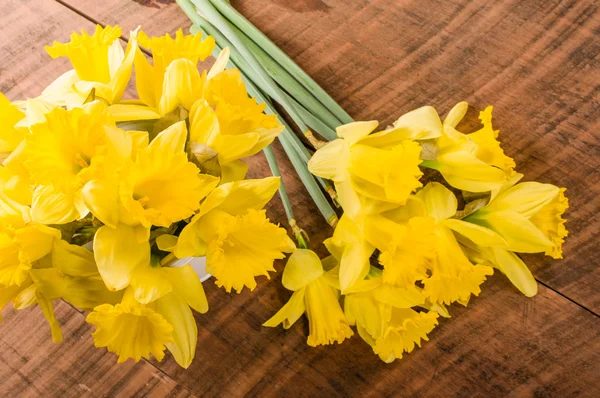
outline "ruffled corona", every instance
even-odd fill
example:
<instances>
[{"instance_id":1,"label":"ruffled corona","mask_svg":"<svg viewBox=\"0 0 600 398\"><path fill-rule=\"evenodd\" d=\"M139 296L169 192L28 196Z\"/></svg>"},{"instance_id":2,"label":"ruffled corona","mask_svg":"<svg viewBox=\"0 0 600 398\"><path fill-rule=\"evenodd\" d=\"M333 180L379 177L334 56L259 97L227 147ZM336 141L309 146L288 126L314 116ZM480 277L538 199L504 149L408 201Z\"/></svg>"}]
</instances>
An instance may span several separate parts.
<instances>
[{"instance_id":1,"label":"ruffled corona","mask_svg":"<svg viewBox=\"0 0 600 398\"><path fill-rule=\"evenodd\" d=\"M119 363L123 362L130 358L137 362L142 358L149 359L151 354L160 362L164 356L165 345L173 341L173 327L161 315L150 308L133 304L122 303L117 305L104 304L97 307L87 316L86 321L98 328L92 333L96 347L106 347L108 351L117 354Z\"/></svg>"},{"instance_id":2,"label":"ruffled corona","mask_svg":"<svg viewBox=\"0 0 600 398\"><path fill-rule=\"evenodd\" d=\"M559 192L552 201L543 207L531 217L530 221L552 241L552 246L544 253L556 259L562 259L562 247L565 237L569 234L564 224L566 221L562 216L568 208L568 200L564 193L567 190L564 188L560 188Z\"/></svg>"},{"instance_id":3,"label":"ruffled corona","mask_svg":"<svg viewBox=\"0 0 600 398\"><path fill-rule=\"evenodd\" d=\"M391 318L381 338L376 339L373 346L373 350L384 362L389 363L402 358L403 354L412 352L415 346L421 346L421 340L428 340L428 335L435 327L438 323L438 314L434 312L420 313L410 309L403 309L395 308L392 312Z\"/></svg>"},{"instance_id":4,"label":"ruffled corona","mask_svg":"<svg viewBox=\"0 0 600 398\"><path fill-rule=\"evenodd\" d=\"M96 25L95 31L91 36L83 29L80 35L74 32L69 43L60 43L55 41L52 46L46 46L46 50L52 58L56 58L64 56L68 57L81 80L109 83L111 77L109 58L109 49L115 41L118 43L120 37L122 33L121 28L117 26L113 27Z\"/></svg>"},{"instance_id":5,"label":"ruffled corona","mask_svg":"<svg viewBox=\"0 0 600 398\"><path fill-rule=\"evenodd\" d=\"M44 185L53 186L63 192L73 192L81 187L92 164L92 159L97 155L103 153L109 143L104 126L112 124L108 118L107 107L98 101L68 111L61 108L54 108L46 117L46 122L37 124L31 127L32 133L26 137L26 146L25 150L28 157L26 165L34 182Z\"/></svg>"},{"instance_id":6,"label":"ruffled corona","mask_svg":"<svg viewBox=\"0 0 600 398\"><path fill-rule=\"evenodd\" d=\"M273 264L274 260L285 258L283 252L290 251L290 241L285 230L272 223L266 218L265 211L249 210L246 215L234 217L222 213L209 216L205 219L206 228L216 228L214 238L209 241L207 253L207 269L216 279L216 284L229 292L233 289L239 293L245 286L252 290L256 287L255 277L263 275L269 278L269 271L275 271Z\"/></svg>"},{"instance_id":7,"label":"ruffled corona","mask_svg":"<svg viewBox=\"0 0 600 398\"><path fill-rule=\"evenodd\" d=\"M383 277L384 282L405 287L413 286L416 281L420 281L428 278L428 271L429 262L435 258L435 254L436 240L434 230L435 220L431 217L411 217L407 224L406 234L399 238L399 241L394 244L390 250L383 251L378 259L384 268Z\"/></svg>"}]
</instances>

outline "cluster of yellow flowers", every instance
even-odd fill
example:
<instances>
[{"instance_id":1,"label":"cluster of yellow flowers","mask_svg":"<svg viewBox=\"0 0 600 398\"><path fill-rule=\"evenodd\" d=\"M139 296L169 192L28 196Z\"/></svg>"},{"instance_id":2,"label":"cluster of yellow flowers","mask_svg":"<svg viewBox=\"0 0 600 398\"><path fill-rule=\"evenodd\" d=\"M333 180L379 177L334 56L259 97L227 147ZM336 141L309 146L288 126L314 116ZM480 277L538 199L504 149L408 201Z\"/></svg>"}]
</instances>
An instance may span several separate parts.
<instances>
[{"instance_id":1,"label":"cluster of yellow flowers","mask_svg":"<svg viewBox=\"0 0 600 398\"><path fill-rule=\"evenodd\" d=\"M74 33L69 43L56 43L46 48L51 57L68 57L74 69L60 76L36 98L11 102L0 94L0 242L0 309L12 301L16 310L38 304L49 322L54 342L62 341L61 329L53 311L53 300L60 299L88 312L87 321L96 326L93 336L96 347L104 347L117 354L120 360L154 357L161 361L166 347L181 366L188 367L196 353L197 329L191 309L204 314L209 307L199 278L191 266L171 266L177 258L206 256L207 270L226 291L256 287L255 277L273 271L273 262L296 248L284 229L268 221L263 208L279 188L279 177L245 180L247 165L239 159L255 154L270 144L283 128L276 117L263 114L264 106L249 98L238 70L225 68L229 52L225 49L209 71L198 72L198 62L208 57L216 44L212 37L178 34L150 38L141 32L131 31L126 49L121 46L121 28L98 26L92 35ZM134 68L139 100L122 100ZM151 63L140 47L152 52Z\"/></svg>"},{"instance_id":2,"label":"cluster of yellow flowers","mask_svg":"<svg viewBox=\"0 0 600 398\"><path fill-rule=\"evenodd\" d=\"M293 293L289 302L264 325L289 327L305 313L310 324L309 345L340 343L353 335L352 325L383 361L390 362L413 350L438 324L438 316L449 317L447 306L455 302L465 305L497 267L527 296L536 295L537 284L525 264L515 253L543 253L559 259L566 232L562 215L568 206L562 187L532 182L518 183L522 176L514 171L515 162L503 153L491 122L491 106L479 114L483 127L468 135L456 130L469 105L458 103L442 123L434 107L423 107L403 115L390 127L377 133L378 122L355 122L337 127L338 138L320 147L308 161L308 169L317 177L331 181L344 212L332 236L324 242L331 255L322 260L302 244L298 250L284 229L270 222L263 209L279 188L279 177L245 180L248 167L242 160L267 148L285 127L247 92L239 69L226 69L230 50L223 49L210 69L199 72L197 65L215 50L215 39L200 34L151 37L138 30L130 32L126 48L121 47L121 28L97 26L93 35L73 33L69 43L56 43L46 48L51 58L67 57L74 67L52 83L36 98L11 102L0 93L0 310L12 301L16 310L38 304L50 325L54 342L62 341L60 326L53 312L53 300L61 299L87 312L95 344L117 354L119 361L163 356L167 348L181 367L188 367L196 352L197 329L192 310L205 314L209 306L199 277L190 265L178 266L180 259L205 256L207 270L227 292L256 288L256 276L269 276L275 260L291 253L283 274L282 284ZM450 188L437 182L421 183L424 168L438 171ZM138 99L122 99L134 70Z\"/></svg>"},{"instance_id":3,"label":"cluster of yellow flowers","mask_svg":"<svg viewBox=\"0 0 600 398\"><path fill-rule=\"evenodd\" d=\"M300 248L292 254L283 273L283 286L294 292L289 301L265 326L283 325L287 329L304 313L308 316L310 331L308 345L340 343L354 334L350 326L355 326L360 336L384 362L391 362L420 345L438 323L438 316L449 317L447 306L455 302L466 306L472 296L480 293L481 285L495 268L504 273L517 288L528 297L537 293L536 281L524 263L515 253L544 253L554 258L561 258L561 247L567 232L561 217L568 206L563 189L553 185L534 182L517 183L524 176L514 171L515 163L501 148L491 122L492 106L479 114L483 127L469 135L455 129L466 113L468 105L462 101L453 108L442 123L434 107L425 106L403 115L389 128L376 133L377 121L351 123L337 128L338 138L319 148L309 162L309 168L314 175L334 181L344 213L331 238L324 242L331 255L321 261L314 252ZM422 167L437 170L452 190L437 181L422 185ZM459 191L464 205L460 211L455 193ZM371 259L376 252L379 266L373 266ZM339 302L343 294L343 309Z\"/></svg>"}]
</instances>

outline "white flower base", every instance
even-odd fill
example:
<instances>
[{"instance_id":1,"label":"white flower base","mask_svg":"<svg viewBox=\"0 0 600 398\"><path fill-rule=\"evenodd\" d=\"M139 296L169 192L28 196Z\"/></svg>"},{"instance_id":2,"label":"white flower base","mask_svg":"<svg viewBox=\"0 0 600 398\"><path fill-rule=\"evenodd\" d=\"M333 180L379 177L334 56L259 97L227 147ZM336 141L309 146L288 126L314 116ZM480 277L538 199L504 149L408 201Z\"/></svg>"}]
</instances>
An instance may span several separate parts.
<instances>
[{"instance_id":1,"label":"white flower base","mask_svg":"<svg viewBox=\"0 0 600 398\"><path fill-rule=\"evenodd\" d=\"M167 266L172 267L181 267L190 264L198 276L202 283L209 279L212 276L206 272L206 257L185 257L187 258L178 259L172 262ZM83 246L89 250L93 252L93 242L89 242Z\"/></svg>"},{"instance_id":2,"label":"white flower base","mask_svg":"<svg viewBox=\"0 0 600 398\"><path fill-rule=\"evenodd\" d=\"M185 257L187 258L178 259L172 262L167 266L172 267L181 267L185 265L190 264L202 282L207 280L212 276L206 272L206 257Z\"/></svg>"}]
</instances>

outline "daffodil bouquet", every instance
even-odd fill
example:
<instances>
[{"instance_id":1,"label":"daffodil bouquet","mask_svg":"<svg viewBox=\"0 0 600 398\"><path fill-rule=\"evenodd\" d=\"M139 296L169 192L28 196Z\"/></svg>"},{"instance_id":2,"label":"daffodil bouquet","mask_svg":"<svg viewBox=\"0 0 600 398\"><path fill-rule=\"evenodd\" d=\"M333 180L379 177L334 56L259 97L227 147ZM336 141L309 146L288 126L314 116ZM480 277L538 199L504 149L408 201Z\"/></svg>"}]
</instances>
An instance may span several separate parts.
<instances>
[{"instance_id":1,"label":"daffodil bouquet","mask_svg":"<svg viewBox=\"0 0 600 398\"><path fill-rule=\"evenodd\" d=\"M181 366L188 367L196 352L197 328L191 309L204 314L209 308L199 276L189 264L194 257L206 256L207 270L227 292L256 287L255 277L274 271L273 262L296 248L284 229L268 221L263 208L279 188L279 177L245 180L247 165L240 160L266 148L284 128L275 116L263 114L264 107L248 96L238 70L226 69L227 53L226 49L210 70L199 73L197 62L210 56L215 40L197 35L182 35L149 38L142 32L132 31L125 51L121 46L121 28L97 26L93 35L73 33L70 43L55 43L46 50L52 58L67 56L74 68L57 79L37 98L11 102L0 96L2 166L0 170L0 308L12 301L16 310L38 304L49 322L54 342L63 340L53 309L52 300L62 299L82 310L90 311L86 321L97 327L93 335L95 344L117 354L119 360L149 358L150 354L161 361L166 347ZM121 100L134 68L139 99ZM139 46L153 53L150 62Z\"/></svg>"},{"instance_id":2,"label":"daffodil bouquet","mask_svg":"<svg viewBox=\"0 0 600 398\"><path fill-rule=\"evenodd\" d=\"M151 37L138 30L130 32L126 48L121 47L121 28L97 26L93 33L73 34L69 43L55 43L45 49L52 58L67 57L74 68L59 77L36 98L10 101L0 94L0 240L0 309L12 302L17 310L38 304L48 322L54 342L63 340L52 302L59 299L87 312L95 344L118 355L118 361L154 357L161 361L167 348L180 366L188 368L196 353L197 329L192 310L204 314L209 308L200 277L191 264L204 257L207 271L226 292L256 288L258 276L269 276L275 260L289 256L281 281L292 293L288 302L264 325L290 327L305 313L309 321L308 345L340 343L353 335L352 325L383 361L390 362L422 343L455 301L465 306L496 267L529 297L536 293L536 281L517 254L542 252L559 259L566 231L562 217L568 203L562 188L534 182L521 183L513 161L502 151L491 123L491 106L480 113L482 128L466 135L458 125L469 107L462 101L442 121L434 108L427 105L399 117L393 125L380 131L376 121L356 122L294 63L223 0L177 0L194 23L190 35ZM325 220L335 229L324 244L330 255L321 260L312 250L322 243L307 239L279 177L279 168L269 145L277 138ZM285 209L293 241L285 229L267 219L264 207L278 190ZM242 159L263 151L274 176L245 180L248 167ZM275 102L284 108L300 135L278 114ZM137 98L123 99L128 84L135 83ZM447 184L422 181L425 170ZM212 53L215 59L210 69L197 69Z\"/></svg>"}]
</instances>

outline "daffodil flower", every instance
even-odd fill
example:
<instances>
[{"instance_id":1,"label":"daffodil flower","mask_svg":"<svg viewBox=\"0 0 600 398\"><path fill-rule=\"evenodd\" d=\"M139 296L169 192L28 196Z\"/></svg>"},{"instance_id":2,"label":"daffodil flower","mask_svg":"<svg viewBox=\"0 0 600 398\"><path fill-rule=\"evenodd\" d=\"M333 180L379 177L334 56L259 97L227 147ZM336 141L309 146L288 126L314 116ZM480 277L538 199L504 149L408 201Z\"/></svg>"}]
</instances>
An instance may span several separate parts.
<instances>
[{"instance_id":1,"label":"daffodil flower","mask_svg":"<svg viewBox=\"0 0 600 398\"><path fill-rule=\"evenodd\" d=\"M307 344L313 347L326 344L341 343L347 338L351 337L353 333L339 304L339 291L330 282L324 270L321 261L315 253L306 249L297 249L289 258L283 273L282 283L288 289L294 292L289 300L273 317L262 325L269 327L275 327L281 323L285 329L291 327L305 312L309 322L309 333Z\"/></svg>"},{"instance_id":2,"label":"daffodil flower","mask_svg":"<svg viewBox=\"0 0 600 398\"><path fill-rule=\"evenodd\" d=\"M65 106L70 107L83 105L90 94L94 89L94 98L102 99L110 104L117 103L122 97L130 79L135 55L138 50L137 37L137 31L130 32L130 40L124 52L120 42L121 28L108 26L103 27L97 24L94 33L90 35L82 29L82 34L72 33L70 43L54 42L52 46L46 46L47 53L53 58L68 57L74 69L64 74L60 77L43 92L41 98L58 106Z\"/></svg>"},{"instance_id":3,"label":"daffodil flower","mask_svg":"<svg viewBox=\"0 0 600 398\"><path fill-rule=\"evenodd\" d=\"M470 134L463 134L455 129L466 113L469 105L465 102L461 102L452 108L444 122L442 136L437 139L437 153L434 159L423 160L422 166L438 170L450 185L459 189L471 192L485 192L497 189L505 182L507 178L514 174L515 163L512 159L504 154L497 139L498 131L492 128L492 106L487 107L480 115L483 126L480 130Z\"/></svg>"},{"instance_id":4,"label":"daffodil flower","mask_svg":"<svg viewBox=\"0 0 600 398\"><path fill-rule=\"evenodd\" d=\"M420 346L422 340L428 340L427 336L437 324L438 314L432 311L426 313L414 311L411 307L423 304L423 296L414 285L409 290L392 286L384 283L380 275L381 271L374 269L375 275L359 284L345 297L344 310L350 325L355 325L361 338L371 346L373 350L384 362L389 363L401 358L405 352L410 353L414 349L415 345Z\"/></svg>"},{"instance_id":5,"label":"daffodil flower","mask_svg":"<svg viewBox=\"0 0 600 398\"><path fill-rule=\"evenodd\" d=\"M568 201L564 194L566 188L560 188L553 185L534 182L526 182L513 185L517 179L513 179L511 184L507 184L498 194L491 198L489 204L464 218L464 221L490 229L502 237L508 244L508 250L524 253L535 253L542 252L554 258L562 258L562 245L567 234L562 216L568 207Z\"/></svg>"},{"instance_id":6,"label":"daffodil flower","mask_svg":"<svg viewBox=\"0 0 600 398\"><path fill-rule=\"evenodd\" d=\"M183 148L188 133L184 122L179 122L160 133L146 148L136 146L131 136L122 134L123 160L127 166L115 175L104 172L109 178L93 180L86 184L83 190L83 196L86 204L93 214L105 224L97 230L94 239L94 252L99 271L110 290L120 290L130 285L137 270L150 264L150 244L148 240L150 227L155 226L168 227L172 224L193 215L200 206L200 201L218 184L218 178L209 175L199 174L198 168L188 160ZM130 158L135 152L135 159ZM111 161L106 166L111 167Z\"/></svg>"},{"instance_id":7,"label":"daffodil flower","mask_svg":"<svg viewBox=\"0 0 600 398\"><path fill-rule=\"evenodd\" d=\"M190 265L178 268L158 267L153 271L145 272L146 283L157 287L165 283L169 283L169 291L152 301L142 305L136 298L136 287L132 286L125 290L122 301L116 305L104 304L98 306L87 316L87 322L97 326L96 331L92 334L96 347L105 347L119 356L118 363L131 358L138 362L141 358L149 359L150 353L159 361L163 360L165 347L171 352L179 365L186 368L190 365L195 355L197 339L197 327L190 307L203 314L209 309L200 280Z\"/></svg>"},{"instance_id":8,"label":"daffodil flower","mask_svg":"<svg viewBox=\"0 0 600 398\"><path fill-rule=\"evenodd\" d=\"M164 236L157 240L159 247L164 250L170 247L178 258L207 255L207 271L216 278L216 284L229 292L233 289L239 293L245 286L252 290L256 287L255 277L262 275L269 277L268 271L274 271L273 260L285 258L284 252L292 252L295 246L284 229L270 222L262 209L275 193L279 186L279 177L271 177L258 180L246 180L223 184L212 191L203 202L198 212L184 228L175 244L170 236Z\"/></svg>"},{"instance_id":9,"label":"daffodil flower","mask_svg":"<svg viewBox=\"0 0 600 398\"><path fill-rule=\"evenodd\" d=\"M441 122L433 107L423 107L409 113L398 119L392 129L371 134L378 126L377 121L359 122L351 123L337 128L338 139L334 140L317 150L309 162L308 167L313 174L333 181L345 213L354 218L360 211L364 198L400 205L404 204L411 193L422 186L419 180L423 173L419 170L421 147L414 139L430 139L441 135Z\"/></svg>"},{"instance_id":10,"label":"daffodil flower","mask_svg":"<svg viewBox=\"0 0 600 398\"><path fill-rule=\"evenodd\" d=\"M480 294L480 286L493 271L491 267L479 264L473 265L464 254L451 230L467 229L500 246L505 243L502 238L485 228L480 227L452 218L457 212L457 200L450 190L438 183L429 183L408 202L410 205L383 213L377 219L373 219L367 235L382 252L379 259L384 268L382 279L387 283L407 288L418 281L424 285L423 292L432 304L446 305L456 301L464 305L468 303L470 296Z\"/></svg>"},{"instance_id":11,"label":"daffodil flower","mask_svg":"<svg viewBox=\"0 0 600 398\"><path fill-rule=\"evenodd\" d=\"M562 217L568 206L568 201L564 194L565 189L553 185L534 182L527 182L516 184L522 175L516 174L500 189L493 193L488 204L463 219L461 224L454 229L470 258L482 263L487 263L501 270L522 293L529 297L534 296L537 292L537 283L524 262L513 252L530 253L542 252L554 258L562 258L562 245L568 233L564 225L565 221ZM485 235L477 232L484 229L488 231L487 236L494 236L493 240L484 239ZM498 238L502 239L505 243L499 244Z\"/></svg>"},{"instance_id":12,"label":"daffodil flower","mask_svg":"<svg viewBox=\"0 0 600 398\"><path fill-rule=\"evenodd\" d=\"M207 147L217 153L223 181L231 181L243 179L248 166L238 159L251 156L259 152L271 143L283 130L283 126L274 115L264 115L265 104L257 104L255 99L248 97L240 72L236 69L229 69L218 73L206 82L204 98L196 101L190 110L189 118L190 122L190 139L189 150L193 155Z\"/></svg>"}]
</instances>

